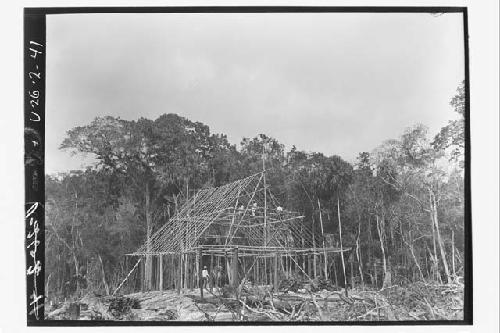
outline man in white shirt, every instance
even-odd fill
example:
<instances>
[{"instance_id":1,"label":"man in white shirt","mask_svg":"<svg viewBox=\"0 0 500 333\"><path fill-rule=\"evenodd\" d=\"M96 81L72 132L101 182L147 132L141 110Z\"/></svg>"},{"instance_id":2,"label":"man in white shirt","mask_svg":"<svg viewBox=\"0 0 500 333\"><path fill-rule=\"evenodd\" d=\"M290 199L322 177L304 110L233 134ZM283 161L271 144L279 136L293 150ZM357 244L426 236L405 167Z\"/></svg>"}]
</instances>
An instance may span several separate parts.
<instances>
[{"instance_id":1,"label":"man in white shirt","mask_svg":"<svg viewBox=\"0 0 500 333\"><path fill-rule=\"evenodd\" d=\"M205 288L208 282L209 277L209 273L206 266L204 266L202 272L202 287Z\"/></svg>"}]
</instances>

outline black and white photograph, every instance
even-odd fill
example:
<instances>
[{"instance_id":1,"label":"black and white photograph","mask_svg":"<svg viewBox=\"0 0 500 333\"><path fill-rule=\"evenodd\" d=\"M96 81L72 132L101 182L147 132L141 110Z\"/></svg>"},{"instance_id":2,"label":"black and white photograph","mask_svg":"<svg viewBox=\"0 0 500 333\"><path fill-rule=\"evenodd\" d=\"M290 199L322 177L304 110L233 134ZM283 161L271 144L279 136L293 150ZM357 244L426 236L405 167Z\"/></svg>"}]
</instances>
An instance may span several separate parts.
<instances>
[{"instance_id":1,"label":"black and white photograph","mask_svg":"<svg viewBox=\"0 0 500 333\"><path fill-rule=\"evenodd\" d=\"M25 128L26 168L44 167L29 184L43 188L43 205L29 204L26 211L28 278L41 277L41 285L28 293L28 311L42 321L194 323L373 323L470 323L472 317L471 230L469 168L467 24L464 7L447 10L325 11L275 10L156 12L63 12L45 15L45 40L26 40L29 62L44 57L44 136ZM25 121L39 121L37 90L30 90L31 113ZM27 84L35 86L39 78L34 68ZM43 261L37 261L37 247L43 247ZM40 211L43 227L33 218Z\"/></svg>"}]
</instances>

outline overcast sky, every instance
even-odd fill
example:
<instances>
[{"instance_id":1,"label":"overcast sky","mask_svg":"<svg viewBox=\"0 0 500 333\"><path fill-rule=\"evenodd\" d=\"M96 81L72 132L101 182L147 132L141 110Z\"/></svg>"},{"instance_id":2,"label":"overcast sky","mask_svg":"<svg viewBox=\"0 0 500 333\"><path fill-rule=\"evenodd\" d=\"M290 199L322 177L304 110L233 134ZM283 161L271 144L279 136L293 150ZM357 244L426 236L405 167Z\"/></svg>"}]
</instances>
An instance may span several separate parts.
<instances>
[{"instance_id":1,"label":"overcast sky","mask_svg":"<svg viewBox=\"0 0 500 333\"><path fill-rule=\"evenodd\" d=\"M449 102L464 74L462 14L446 14L436 17L429 14L357 14L337 13L287 14L116 14L48 15L47 23L46 172L51 173L80 168L83 161L57 149L70 128L87 124L97 116L111 115L130 120L142 117L153 119L164 113L176 113L193 121L200 121L208 125L213 133L225 133L232 143L238 144L242 137L252 137L260 133L270 134L288 147L294 144L301 150L322 152L327 155L336 154L352 162L360 151L370 151L387 139L397 137L409 126L419 122L427 125L433 135L455 115Z\"/></svg>"}]
</instances>

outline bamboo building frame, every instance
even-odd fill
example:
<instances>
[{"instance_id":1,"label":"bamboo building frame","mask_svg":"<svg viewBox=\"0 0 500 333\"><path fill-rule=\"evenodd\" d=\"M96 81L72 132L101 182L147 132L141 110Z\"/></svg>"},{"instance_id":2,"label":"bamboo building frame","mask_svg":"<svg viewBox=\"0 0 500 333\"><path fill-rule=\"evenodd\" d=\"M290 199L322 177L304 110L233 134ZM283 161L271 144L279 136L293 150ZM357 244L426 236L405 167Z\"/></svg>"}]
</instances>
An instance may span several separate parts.
<instances>
[{"instance_id":1,"label":"bamboo building frame","mask_svg":"<svg viewBox=\"0 0 500 333\"><path fill-rule=\"evenodd\" d=\"M159 290L163 290L164 256L172 263L170 275L178 291L189 286L200 286L201 276L201 267L207 263L207 256L210 256L210 267L212 271L215 260L219 265L222 261L227 268L226 272L231 285L237 284L240 266L243 267L244 276L260 274L259 283L277 285L279 272L289 274L300 271L310 279L317 276L317 258L324 263L324 276L327 277L328 259L332 255L350 251L353 248L337 248L330 245L325 246L325 235L316 233L303 223L304 216L298 213L281 207L266 183L266 170L219 187L201 189L194 195L162 226L139 248L127 256L153 257L158 267L154 268ZM145 269L142 265L141 269L144 275ZM280 260L282 269L278 269ZM254 261L247 261L249 257ZM200 291L203 296L202 287Z\"/></svg>"}]
</instances>

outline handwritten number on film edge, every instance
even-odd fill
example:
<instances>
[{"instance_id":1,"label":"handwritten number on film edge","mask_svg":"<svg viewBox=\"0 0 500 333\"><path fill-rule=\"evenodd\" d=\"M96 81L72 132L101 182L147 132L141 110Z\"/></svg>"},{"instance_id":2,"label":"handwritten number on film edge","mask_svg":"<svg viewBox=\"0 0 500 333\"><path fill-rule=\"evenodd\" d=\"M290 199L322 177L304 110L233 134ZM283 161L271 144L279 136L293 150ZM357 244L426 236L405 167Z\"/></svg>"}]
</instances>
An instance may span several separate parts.
<instances>
[{"instance_id":1,"label":"handwritten number on film edge","mask_svg":"<svg viewBox=\"0 0 500 333\"><path fill-rule=\"evenodd\" d=\"M26 236L27 249L29 250L29 254L33 261L26 270L26 274L33 277L33 288L30 295L30 305L31 309L30 314L34 314L36 319L39 319L39 310L43 305L42 301L44 296L38 294L37 278L42 270L42 263L37 257L37 250L40 243L38 236L40 230L38 220L33 216L40 204L38 201L34 203L29 203L29 207L25 216L27 222L29 218L29 230ZM40 91L37 86L42 78L42 74L39 65L37 64L39 55L43 54L44 45L35 41L29 41L29 55L33 60L33 66L29 69L28 76L32 85L28 90L30 110L29 115L29 121L34 122L40 122L41 118L39 110L40 98Z\"/></svg>"}]
</instances>

